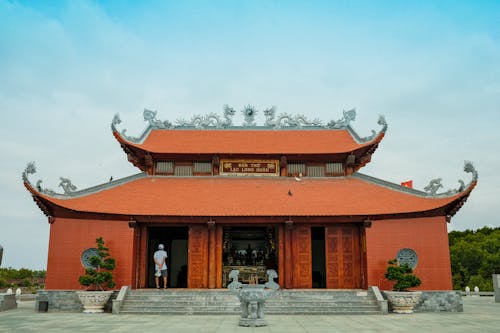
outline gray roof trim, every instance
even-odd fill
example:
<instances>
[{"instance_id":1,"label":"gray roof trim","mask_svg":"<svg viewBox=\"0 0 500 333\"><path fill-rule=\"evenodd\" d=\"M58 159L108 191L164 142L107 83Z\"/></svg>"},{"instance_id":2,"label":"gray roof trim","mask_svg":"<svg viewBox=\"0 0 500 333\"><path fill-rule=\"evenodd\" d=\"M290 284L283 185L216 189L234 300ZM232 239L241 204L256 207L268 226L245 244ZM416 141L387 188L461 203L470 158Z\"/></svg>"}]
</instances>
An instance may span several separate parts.
<instances>
[{"instance_id":1,"label":"gray roof trim","mask_svg":"<svg viewBox=\"0 0 500 333\"><path fill-rule=\"evenodd\" d=\"M101 191L110 189L135 180L147 177L145 173L141 172L141 173L136 174L119 179L104 183L91 187L78 191L72 192L67 194L51 193L44 193L44 191L40 192L41 193L48 196L59 199L69 199L81 197L99 192Z\"/></svg>"},{"instance_id":2,"label":"gray roof trim","mask_svg":"<svg viewBox=\"0 0 500 333\"><path fill-rule=\"evenodd\" d=\"M407 187L394 183L377 178L364 174L357 172L351 176L365 181L366 181L394 190L404 193L427 198L433 198L440 199L445 198L452 197L456 195L469 189L472 184L476 181L478 177L474 176L470 183L466 186L462 188L456 189L451 189L447 191L442 193L438 193L434 194Z\"/></svg>"},{"instance_id":3,"label":"gray roof trim","mask_svg":"<svg viewBox=\"0 0 500 333\"><path fill-rule=\"evenodd\" d=\"M394 183L377 178L364 174L356 172L351 177L359 179L381 186L393 190L404 193L418 196L423 197L429 197L428 193L422 191L407 187Z\"/></svg>"}]
</instances>

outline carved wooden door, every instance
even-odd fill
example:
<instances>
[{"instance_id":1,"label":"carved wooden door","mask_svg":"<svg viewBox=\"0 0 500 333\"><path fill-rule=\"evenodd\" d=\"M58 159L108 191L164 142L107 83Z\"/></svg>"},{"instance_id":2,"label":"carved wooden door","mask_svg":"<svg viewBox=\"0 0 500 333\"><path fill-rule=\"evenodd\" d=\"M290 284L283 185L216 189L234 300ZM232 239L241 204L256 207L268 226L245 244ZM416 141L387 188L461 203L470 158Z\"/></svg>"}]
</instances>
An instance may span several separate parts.
<instances>
[{"instance_id":1,"label":"carved wooden door","mask_svg":"<svg viewBox=\"0 0 500 333\"><path fill-rule=\"evenodd\" d=\"M325 245L326 258L327 288L336 289L351 289L362 288L362 261L360 245L359 227L351 225L341 225L339 226L329 226L325 228L325 236L326 240Z\"/></svg>"},{"instance_id":2,"label":"carved wooden door","mask_svg":"<svg viewBox=\"0 0 500 333\"><path fill-rule=\"evenodd\" d=\"M189 228L188 251L188 288L208 288L208 230L206 225L193 225Z\"/></svg>"},{"instance_id":3,"label":"carved wooden door","mask_svg":"<svg viewBox=\"0 0 500 333\"><path fill-rule=\"evenodd\" d=\"M294 231L293 248L294 263L295 263L294 267L293 284L294 288L312 288L312 264L311 241L311 231L310 226L297 226Z\"/></svg>"}]
</instances>

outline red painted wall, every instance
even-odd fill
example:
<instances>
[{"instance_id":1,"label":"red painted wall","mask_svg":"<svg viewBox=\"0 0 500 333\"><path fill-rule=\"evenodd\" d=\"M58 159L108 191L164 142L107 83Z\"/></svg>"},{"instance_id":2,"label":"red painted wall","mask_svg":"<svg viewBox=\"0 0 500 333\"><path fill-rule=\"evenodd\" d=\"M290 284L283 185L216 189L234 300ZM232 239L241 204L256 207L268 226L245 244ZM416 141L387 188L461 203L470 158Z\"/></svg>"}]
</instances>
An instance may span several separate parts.
<instances>
[{"instance_id":1,"label":"red painted wall","mask_svg":"<svg viewBox=\"0 0 500 333\"><path fill-rule=\"evenodd\" d=\"M110 250L110 255L117 260L114 275L117 290L124 285L132 285L133 241L134 234L127 221L108 221L56 218L54 223L50 227L50 235L47 270L46 289L83 289L78 282L78 277L85 272L80 260L82 252L88 248L96 248L95 239L102 236L106 245Z\"/></svg>"},{"instance_id":2,"label":"red painted wall","mask_svg":"<svg viewBox=\"0 0 500 333\"><path fill-rule=\"evenodd\" d=\"M393 283L386 280L384 276L388 260L395 257L401 248L410 248L417 252L418 262L414 272L422 281L421 286L414 289L425 290L452 290L452 282L447 227L444 216L424 218L373 221L371 228L366 229L367 255L368 285L374 285L383 290L391 290Z\"/></svg>"},{"instance_id":3,"label":"red painted wall","mask_svg":"<svg viewBox=\"0 0 500 333\"><path fill-rule=\"evenodd\" d=\"M448 242L447 225L444 217L373 221L371 228L366 229L368 285L377 285L383 290L390 290L393 284L386 280L384 275L388 260L395 257L400 248L410 248L416 251L418 258L418 264L414 272L422 279L422 285L415 289L428 290L452 290L451 271ZM88 248L95 247L95 239L102 236L110 250L111 256L115 258L117 263L114 273L117 289L124 285L132 285L133 271L133 252L134 230L128 226L128 222L56 218L50 229L50 235L46 284L46 289L83 289L78 282L78 277L84 273L84 269L80 261L81 253Z\"/></svg>"}]
</instances>

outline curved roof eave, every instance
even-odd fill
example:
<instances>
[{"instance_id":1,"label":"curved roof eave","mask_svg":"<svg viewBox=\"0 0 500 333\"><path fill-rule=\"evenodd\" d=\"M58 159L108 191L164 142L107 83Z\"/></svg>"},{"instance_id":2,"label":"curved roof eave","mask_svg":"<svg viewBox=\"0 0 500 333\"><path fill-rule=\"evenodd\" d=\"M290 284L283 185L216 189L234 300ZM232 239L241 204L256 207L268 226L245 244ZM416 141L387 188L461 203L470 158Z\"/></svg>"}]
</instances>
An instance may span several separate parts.
<instances>
[{"instance_id":1,"label":"curved roof eave","mask_svg":"<svg viewBox=\"0 0 500 333\"><path fill-rule=\"evenodd\" d=\"M440 200L441 202L430 206L424 210L414 210L379 213L367 211L353 215L348 213L340 215L324 214L316 214L311 210L306 210L305 213L295 214L284 211L282 214L258 214L255 210L253 215L246 211L241 211L242 214L227 215L227 214L218 215L207 209L201 209L199 213L181 214L181 216L241 216L314 216L320 217L323 216L347 217L360 216L375 219L381 218L385 219L402 217L414 214L425 216L435 216L442 215L449 218L455 214L459 210L466 200L477 183L477 179L474 179L462 192L444 197L443 195L433 196L421 191L410 189L372 177L356 173L352 178L361 180L364 182L371 183L377 186L429 200ZM71 199L76 199L84 197L90 197L97 193L113 189L131 183L139 181L143 178L160 179L166 178L178 181L178 177L155 177L139 174L93 187L66 195L58 194L54 194L50 195L37 191L30 183L25 181L24 184L43 213L48 216L54 216L56 212L67 211L67 214L93 214L111 216L178 216L173 212L169 214L153 214L138 211L134 212L106 211L93 208L79 209L71 203ZM351 177L341 177L346 181ZM211 177L203 177L207 179Z\"/></svg>"}]
</instances>

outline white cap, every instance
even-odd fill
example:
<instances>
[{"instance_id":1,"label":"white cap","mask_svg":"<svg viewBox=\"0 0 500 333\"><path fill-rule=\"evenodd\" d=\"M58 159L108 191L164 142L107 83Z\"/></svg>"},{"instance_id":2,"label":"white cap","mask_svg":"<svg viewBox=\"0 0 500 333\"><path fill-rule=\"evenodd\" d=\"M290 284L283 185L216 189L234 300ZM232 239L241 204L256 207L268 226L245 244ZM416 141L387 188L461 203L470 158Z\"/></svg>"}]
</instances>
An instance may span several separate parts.
<instances>
[{"instance_id":1,"label":"white cap","mask_svg":"<svg viewBox=\"0 0 500 333\"><path fill-rule=\"evenodd\" d=\"M163 244L159 244L158 247L159 250L163 250L164 249L164 245Z\"/></svg>"}]
</instances>

